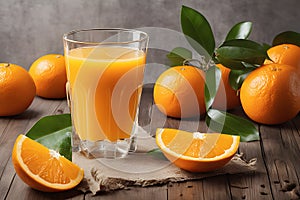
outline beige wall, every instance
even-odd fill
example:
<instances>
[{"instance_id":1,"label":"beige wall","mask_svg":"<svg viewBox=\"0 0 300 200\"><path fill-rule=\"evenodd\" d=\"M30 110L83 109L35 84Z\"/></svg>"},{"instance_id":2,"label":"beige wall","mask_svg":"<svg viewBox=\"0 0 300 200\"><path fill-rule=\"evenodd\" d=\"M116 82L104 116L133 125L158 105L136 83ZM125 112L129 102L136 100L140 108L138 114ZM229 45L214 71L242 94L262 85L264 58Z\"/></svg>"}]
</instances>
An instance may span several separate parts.
<instances>
[{"instance_id":1,"label":"beige wall","mask_svg":"<svg viewBox=\"0 0 300 200\"><path fill-rule=\"evenodd\" d=\"M135 28L152 26L159 27L163 27L179 31L180 27L179 15L181 4L193 7L205 15L212 25L217 41L221 41L230 27L235 23L245 20L249 20L254 22L254 28L251 38L260 41L270 43L272 38L278 33L284 30L291 30L300 32L300 0L185 0L46 0L1 0L0 5L0 61L15 63L21 65L27 69L35 59L44 54L51 53L63 53L62 37L63 33L73 29L97 27L114 27Z\"/></svg>"}]
</instances>

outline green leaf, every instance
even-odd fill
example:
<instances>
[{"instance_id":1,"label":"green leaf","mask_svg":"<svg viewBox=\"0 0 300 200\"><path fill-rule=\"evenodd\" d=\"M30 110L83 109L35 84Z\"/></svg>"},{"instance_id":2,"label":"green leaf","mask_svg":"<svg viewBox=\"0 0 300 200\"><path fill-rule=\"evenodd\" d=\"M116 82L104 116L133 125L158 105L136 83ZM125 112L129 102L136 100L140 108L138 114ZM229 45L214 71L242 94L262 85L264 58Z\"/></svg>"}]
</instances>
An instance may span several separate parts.
<instances>
[{"instance_id":1,"label":"green leaf","mask_svg":"<svg viewBox=\"0 0 300 200\"><path fill-rule=\"evenodd\" d=\"M237 69L235 70L241 69L239 70L244 69L244 64L243 66L242 61L238 60L236 60L224 57L221 55L217 55L216 57L217 63L220 63L228 68L233 69Z\"/></svg>"},{"instance_id":2,"label":"green leaf","mask_svg":"<svg viewBox=\"0 0 300 200\"><path fill-rule=\"evenodd\" d=\"M72 136L72 127L68 127L59 131L54 132L51 134L46 135L35 140L38 142L42 144L47 147L47 148L52 149L59 153L71 161L72 161L71 134Z\"/></svg>"},{"instance_id":3,"label":"green leaf","mask_svg":"<svg viewBox=\"0 0 300 200\"><path fill-rule=\"evenodd\" d=\"M213 33L211 27L209 23L204 16L197 11L191 8L186 6L182 6L181 13L181 25L182 31L185 35L188 41L191 45L200 55L211 56L213 55L215 48L215 41ZM206 49L207 54L203 51L203 47L205 51Z\"/></svg>"},{"instance_id":4,"label":"green leaf","mask_svg":"<svg viewBox=\"0 0 300 200\"><path fill-rule=\"evenodd\" d=\"M237 135L239 135L242 142L252 141L257 140L259 140L259 133L257 129L252 122L241 117L236 116L232 114L226 112L213 109L210 109L207 113L206 119L206 123L209 128L214 131L226 134Z\"/></svg>"},{"instance_id":5,"label":"green leaf","mask_svg":"<svg viewBox=\"0 0 300 200\"><path fill-rule=\"evenodd\" d=\"M267 57L267 53L265 47L255 42L250 40L239 39L235 39L233 40L225 41L216 51L216 56L219 62L232 69L242 69L243 67L242 61L243 62L255 65L261 65ZM229 66L231 64L234 66Z\"/></svg>"},{"instance_id":6,"label":"green leaf","mask_svg":"<svg viewBox=\"0 0 300 200\"><path fill-rule=\"evenodd\" d=\"M72 160L72 152L71 139L72 127L70 114L64 114L60 115L53 115L44 117L37 121L33 126L26 134L28 137L42 144L48 148L52 149L58 152L65 157L70 160Z\"/></svg>"},{"instance_id":7,"label":"green leaf","mask_svg":"<svg viewBox=\"0 0 300 200\"><path fill-rule=\"evenodd\" d=\"M266 53L268 49L272 47L272 46L266 43L263 43L262 45L264 49L264 50Z\"/></svg>"},{"instance_id":8,"label":"green leaf","mask_svg":"<svg viewBox=\"0 0 300 200\"><path fill-rule=\"evenodd\" d=\"M226 37L225 41L236 39L247 39L249 36L252 30L252 22L245 21L247 22L241 22L233 26L229 32L228 33Z\"/></svg>"},{"instance_id":9,"label":"green leaf","mask_svg":"<svg viewBox=\"0 0 300 200\"><path fill-rule=\"evenodd\" d=\"M272 45L274 46L282 44L294 44L300 47L300 33L295 32L291 31L285 31L287 32L283 32L275 36L275 38L273 40Z\"/></svg>"},{"instance_id":10,"label":"green leaf","mask_svg":"<svg viewBox=\"0 0 300 200\"><path fill-rule=\"evenodd\" d=\"M254 67L249 67L247 68L246 68L242 70L231 70L229 76L229 82L231 86L234 90L238 90L241 86L246 77L250 74L249 73L255 69Z\"/></svg>"},{"instance_id":11,"label":"green leaf","mask_svg":"<svg viewBox=\"0 0 300 200\"><path fill-rule=\"evenodd\" d=\"M154 148L156 149L153 149L147 152L148 154L154 157L164 160L168 160L164 155L159 148Z\"/></svg>"},{"instance_id":12,"label":"green leaf","mask_svg":"<svg viewBox=\"0 0 300 200\"><path fill-rule=\"evenodd\" d=\"M250 64L245 62L241 62L241 63L244 67L249 69L253 69L253 70L259 67L260 67L260 65L254 64Z\"/></svg>"},{"instance_id":13,"label":"green leaf","mask_svg":"<svg viewBox=\"0 0 300 200\"><path fill-rule=\"evenodd\" d=\"M214 99L218 90L221 78L221 71L216 65L212 65L206 72L205 85L205 100L206 110L207 112L212 105L214 101Z\"/></svg>"},{"instance_id":14,"label":"green leaf","mask_svg":"<svg viewBox=\"0 0 300 200\"><path fill-rule=\"evenodd\" d=\"M192 57L192 52L189 50L185 48L181 47L175 47L168 55L167 53L167 57L170 61L170 66L181 66L185 60L193 58Z\"/></svg>"}]
</instances>

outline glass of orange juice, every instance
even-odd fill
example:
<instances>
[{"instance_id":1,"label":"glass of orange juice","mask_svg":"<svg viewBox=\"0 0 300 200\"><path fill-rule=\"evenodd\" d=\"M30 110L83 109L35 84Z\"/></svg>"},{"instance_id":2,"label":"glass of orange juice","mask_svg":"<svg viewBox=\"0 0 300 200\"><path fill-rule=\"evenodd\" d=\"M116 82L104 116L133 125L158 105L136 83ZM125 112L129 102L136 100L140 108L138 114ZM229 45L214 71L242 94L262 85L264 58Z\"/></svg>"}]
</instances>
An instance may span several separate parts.
<instances>
[{"instance_id":1,"label":"glass of orange juice","mask_svg":"<svg viewBox=\"0 0 300 200\"><path fill-rule=\"evenodd\" d=\"M137 119L139 103L141 95L148 41L149 39L147 34L141 31L136 30L115 28L116 29L98 29L78 30L67 33L63 35L67 75L68 81L67 86L68 100L71 113L73 130L72 143L73 151L79 150L85 153L88 157L101 158L121 158L126 156L130 150L135 150L134 131L137 126Z\"/></svg>"}]
</instances>

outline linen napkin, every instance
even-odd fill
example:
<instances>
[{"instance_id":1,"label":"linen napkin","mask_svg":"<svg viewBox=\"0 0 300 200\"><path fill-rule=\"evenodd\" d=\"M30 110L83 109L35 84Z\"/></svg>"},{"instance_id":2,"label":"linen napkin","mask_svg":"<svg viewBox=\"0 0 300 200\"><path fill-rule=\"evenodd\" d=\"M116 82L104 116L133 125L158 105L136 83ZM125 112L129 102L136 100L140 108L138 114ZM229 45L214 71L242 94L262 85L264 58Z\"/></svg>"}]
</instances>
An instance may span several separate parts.
<instances>
[{"instance_id":1,"label":"linen napkin","mask_svg":"<svg viewBox=\"0 0 300 200\"><path fill-rule=\"evenodd\" d=\"M91 159L87 158L80 152L73 152L73 162L83 168L85 173L84 178L78 188L84 192L90 191L94 194L101 191L109 191L123 189L132 186L139 186L144 187L148 186L166 184L170 182L178 182L191 180L204 179L202 178L226 174L234 174L250 172L255 170L256 158L246 161L240 154L236 154L228 164L217 170L205 173L192 173L181 169L177 167L158 153L149 153L149 151L157 148L154 138L150 136L139 126L137 136L137 151L133 153L129 153L127 157L119 159L107 159L103 158L99 159Z\"/></svg>"}]
</instances>

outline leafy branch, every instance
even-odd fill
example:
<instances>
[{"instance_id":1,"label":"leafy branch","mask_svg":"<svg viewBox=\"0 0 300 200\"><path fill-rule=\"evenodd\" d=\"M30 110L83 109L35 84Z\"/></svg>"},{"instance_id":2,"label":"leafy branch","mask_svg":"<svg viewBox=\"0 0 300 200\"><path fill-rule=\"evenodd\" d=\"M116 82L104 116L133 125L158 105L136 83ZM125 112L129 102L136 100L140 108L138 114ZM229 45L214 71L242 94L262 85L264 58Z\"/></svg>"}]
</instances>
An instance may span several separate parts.
<instances>
[{"instance_id":1,"label":"leafy branch","mask_svg":"<svg viewBox=\"0 0 300 200\"><path fill-rule=\"evenodd\" d=\"M241 22L233 26L229 31L225 38L225 40L220 46L216 48L215 39L210 25L206 18L202 14L195 10L186 6L182 6L181 15L181 28L187 40L194 50L202 56L204 56L206 61L214 61L214 63L220 63L231 69L230 79L230 83L233 88L238 90L247 74L262 64L267 57L266 48L262 45L248 39L252 29L252 22ZM211 108L218 90L221 79L221 73L215 64L206 63L211 67L206 71L205 94L205 101L207 114L205 120L210 129L223 133L239 135L241 136L241 141L259 140L258 131L254 125L249 121L243 118L221 111L216 110ZM167 56L173 65L182 65L184 60L193 58L190 50L180 47L179 47L172 50Z\"/></svg>"}]
</instances>

